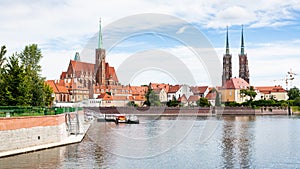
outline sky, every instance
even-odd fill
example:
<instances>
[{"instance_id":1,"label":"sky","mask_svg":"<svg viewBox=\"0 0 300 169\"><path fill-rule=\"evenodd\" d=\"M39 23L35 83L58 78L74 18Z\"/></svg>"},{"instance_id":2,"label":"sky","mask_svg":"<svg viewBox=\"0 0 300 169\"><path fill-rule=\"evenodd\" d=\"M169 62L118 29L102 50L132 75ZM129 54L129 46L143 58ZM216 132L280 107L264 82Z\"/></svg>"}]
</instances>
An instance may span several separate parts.
<instances>
[{"instance_id":1,"label":"sky","mask_svg":"<svg viewBox=\"0 0 300 169\"><path fill-rule=\"evenodd\" d=\"M94 50L97 46L99 26L99 17L101 21L103 38L103 45L107 53L106 60L116 69L118 74L128 79L122 83L129 83L135 85L147 84L151 82L171 83L187 83L193 85L214 85L213 79L220 80L220 66L225 49L225 41L226 29L228 25L230 50L233 66L233 77L238 77L238 55L240 51L240 41L242 24L244 29L245 51L248 57L250 76L250 84L256 86L281 85L286 88L285 80L287 72L291 70L296 73L295 78L289 85L300 87L300 0L255 0L247 1L233 0L229 1L215 0L182 1L178 0L168 1L155 0L151 1L141 0L120 1L58 0L49 1L29 0L0 0L0 7L0 45L5 45L8 50L6 58L15 52L19 52L27 45L35 43L40 47L43 55L41 62L42 68L42 75L48 79L59 79L60 73L67 70L70 59L74 58L75 53L79 52L83 61L94 62ZM219 58L218 63L211 64L214 57ZM144 65L144 68L137 69L138 65ZM200 57L196 53L200 51Z\"/></svg>"}]
</instances>

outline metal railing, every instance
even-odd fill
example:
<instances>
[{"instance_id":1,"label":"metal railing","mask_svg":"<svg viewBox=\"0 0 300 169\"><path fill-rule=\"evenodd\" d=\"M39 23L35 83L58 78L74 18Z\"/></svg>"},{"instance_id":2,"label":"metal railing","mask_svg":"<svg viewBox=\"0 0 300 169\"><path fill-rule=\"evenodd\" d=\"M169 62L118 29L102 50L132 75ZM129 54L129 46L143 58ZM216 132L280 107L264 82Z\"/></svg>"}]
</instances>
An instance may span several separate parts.
<instances>
[{"instance_id":1,"label":"metal railing","mask_svg":"<svg viewBox=\"0 0 300 169\"><path fill-rule=\"evenodd\" d=\"M51 115L62 114L68 112L75 112L77 108L73 107L54 107L50 108L40 107L22 106L0 106L0 117L9 117L28 116L36 116ZM82 110L82 108L78 108L78 110Z\"/></svg>"}]
</instances>

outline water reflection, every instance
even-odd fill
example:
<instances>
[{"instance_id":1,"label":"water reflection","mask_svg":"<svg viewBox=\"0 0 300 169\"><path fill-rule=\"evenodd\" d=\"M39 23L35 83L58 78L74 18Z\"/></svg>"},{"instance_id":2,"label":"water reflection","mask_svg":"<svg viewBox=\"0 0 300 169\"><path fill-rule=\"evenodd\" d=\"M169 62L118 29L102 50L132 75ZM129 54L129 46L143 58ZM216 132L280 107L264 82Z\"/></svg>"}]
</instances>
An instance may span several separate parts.
<instances>
[{"instance_id":1,"label":"water reflection","mask_svg":"<svg viewBox=\"0 0 300 169\"><path fill-rule=\"evenodd\" d=\"M251 166L252 152L252 148L254 140L253 132L251 132L253 123L251 122L255 121L255 116L226 116L225 115L223 124L222 145L223 168L248 168Z\"/></svg>"},{"instance_id":2,"label":"water reflection","mask_svg":"<svg viewBox=\"0 0 300 169\"><path fill-rule=\"evenodd\" d=\"M64 160L64 156L66 149L66 147L61 147L59 148L49 149L41 151L25 154L14 156L4 158L0 158L0 168L2 169L23 168L29 168L27 169L36 168L56 168L58 164L59 164Z\"/></svg>"},{"instance_id":3,"label":"water reflection","mask_svg":"<svg viewBox=\"0 0 300 169\"><path fill-rule=\"evenodd\" d=\"M76 144L25 154L4 158L0 158L0 169L21 168L59 168L63 169L76 168L179 168L299 168L300 164L300 118L291 119L285 116L274 116L270 117L262 116L226 116L221 119L217 119L219 127L208 141L202 144L199 139L201 132L205 127L207 120L200 118L195 121L189 121L194 123L190 133L186 136L184 140L165 153L147 158L138 159L128 158L111 152L122 152L131 149L141 152L152 152L161 147L169 146L174 139L172 135L181 135L177 130L166 137L161 138L156 142L147 141L145 145L141 146L137 144L131 148L121 136L126 136L138 139L150 137L158 135L163 131L169 129L176 120L172 117L164 117L154 120L150 118L141 119L142 124L134 125L117 125L113 123L97 123L89 130L88 134L80 144Z\"/></svg>"}]
</instances>

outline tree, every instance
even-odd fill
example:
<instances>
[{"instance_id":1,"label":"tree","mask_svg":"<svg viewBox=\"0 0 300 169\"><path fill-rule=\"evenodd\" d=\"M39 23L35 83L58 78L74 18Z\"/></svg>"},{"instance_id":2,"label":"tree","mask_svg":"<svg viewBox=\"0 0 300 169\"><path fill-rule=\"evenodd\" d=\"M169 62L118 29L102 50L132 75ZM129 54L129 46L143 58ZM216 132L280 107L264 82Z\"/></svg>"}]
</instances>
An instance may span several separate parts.
<instances>
[{"instance_id":1,"label":"tree","mask_svg":"<svg viewBox=\"0 0 300 169\"><path fill-rule=\"evenodd\" d=\"M293 105L296 106L300 106L300 97L296 97L294 100L294 101Z\"/></svg>"},{"instance_id":2,"label":"tree","mask_svg":"<svg viewBox=\"0 0 300 169\"><path fill-rule=\"evenodd\" d=\"M210 107L211 105L212 104L208 101L209 100L205 98L201 98L197 101L197 105L201 107Z\"/></svg>"},{"instance_id":3,"label":"tree","mask_svg":"<svg viewBox=\"0 0 300 169\"><path fill-rule=\"evenodd\" d=\"M217 88L213 88L210 92L211 93L216 93L215 104L215 106L221 106L220 94L219 93L216 89Z\"/></svg>"},{"instance_id":4,"label":"tree","mask_svg":"<svg viewBox=\"0 0 300 169\"><path fill-rule=\"evenodd\" d=\"M300 92L298 88L296 87L291 88L288 92L288 94L289 100L293 100L298 97L300 97Z\"/></svg>"},{"instance_id":5,"label":"tree","mask_svg":"<svg viewBox=\"0 0 300 169\"><path fill-rule=\"evenodd\" d=\"M46 106L50 105L53 99L52 96L53 91L52 91L51 87L44 83L45 79L40 76L41 70L41 66L38 64L42 56L40 49L38 49L37 45L33 44L33 45L26 46L24 50L20 53L16 53L11 56L6 64L0 67L1 72L0 77L0 105L15 106ZM6 46L2 46L0 53L0 60L1 64L4 63L3 59L6 52L5 47Z\"/></svg>"},{"instance_id":6,"label":"tree","mask_svg":"<svg viewBox=\"0 0 300 169\"><path fill-rule=\"evenodd\" d=\"M132 107L130 106L137 107L138 107L138 103L137 105L134 101L131 101L127 103L127 106Z\"/></svg>"},{"instance_id":7,"label":"tree","mask_svg":"<svg viewBox=\"0 0 300 169\"><path fill-rule=\"evenodd\" d=\"M2 46L1 48L0 55L0 67L1 69L6 59L4 55L6 54L7 50L6 51L6 46Z\"/></svg>"},{"instance_id":8,"label":"tree","mask_svg":"<svg viewBox=\"0 0 300 169\"><path fill-rule=\"evenodd\" d=\"M146 102L145 100L144 105L151 106L161 106L161 103L158 95L151 89L149 89L146 94L145 96L146 98Z\"/></svg>"},{"instance_id":9,"label":"tree","mask_svg":"<svg viewBox=\"0 0 300 169\"><path fill-rule=\"evenodd\" d=\"M48 84L44 83L44 85L43 89L45 94L44 97L45 97L44 100L44 105L46 106L50 106L54 98L53 96L52 98L53 90Z\"/></svg>"},{"instance_id":10,"label":"tree","mask_svg":"<svg viewBox=\"0 0 300 169\"><path fill-rule=\"evenodd\" d=\"M19 63L19 59L17 55L15 54L10 57L8 62L3 72L3 80L1 84L2 91L1 95L0 102L1 105L14 106L26 106L30 105L32 97L32 95L29 81L30 81L29 77L27 76L26 75L25 71L24 66Z\"/></svg>"},{"instance_id":11,"label":"tree","mask_svg":"<svg viewBox=\"0 0 300 169\"><path fill-rule=\"evenodd\" d=\"M4 46L1 47L0 56L0 90L1 88L0 93L0 101L2 97L4 97L3 95L5 94L3 90L4 89L3 78L2 76L4 72L2 71L4 71L3 64L5 61L6 60L5 55L7 51L6 52L6 47Z\"/></svg>"},{"instance_id":12,"label":"tree","mask_svg":"<svg viewBox=\"0 0 300 169\"><path fill-rule=\"evenodd\" d=\"M215 102L215 106L221 106L221 103L220 96L219 92L216 91L216 97Z\"/></svg>"},{"instance_id":13,"label":"tree","mask_svg":"<svg viewBox=\"0 0 300 169\"><path fill-rule=\"evenodd\" d=\"M39 64L40 60L42 59L42 55L41 51L36 44L31 44L33 45L26 46L23 51L19 54L20 59L25 68L26 75L30 77L29 83L30 83L32 95L33 95L31 103L32 106L45 106L49 103L46 104L47 100L52 93L45 93L50 91L45 89L45 82L44 84L45 79L40 76L41 71L41 67Z\"/></svg>"},{"instance_id":14,"label":"tree","mask_svg":"<svg viewBox=\"0 0 300 169\"><path fill-rule=\"evenodd\" d=\"M249 99L250 102L253 101L253 100L256 96L257 94L254 89L253 86L249 86L251 87L248 89L242 89L240 90L240 94L242 97L246 97L246 96L250 97L250 101Z\"/></svg>"},{"instance_id":15,"label":"tree","mask_svg":"<svg viewBox=\"0 0 300 169\"><path fill-rule=\"evenodd\" d=\"M171 101L170 99L167 103L167 106L170 107L175 107L179 106L180 102L177 100L176 99L174 95Z\"/></svg>"}]
</instances>

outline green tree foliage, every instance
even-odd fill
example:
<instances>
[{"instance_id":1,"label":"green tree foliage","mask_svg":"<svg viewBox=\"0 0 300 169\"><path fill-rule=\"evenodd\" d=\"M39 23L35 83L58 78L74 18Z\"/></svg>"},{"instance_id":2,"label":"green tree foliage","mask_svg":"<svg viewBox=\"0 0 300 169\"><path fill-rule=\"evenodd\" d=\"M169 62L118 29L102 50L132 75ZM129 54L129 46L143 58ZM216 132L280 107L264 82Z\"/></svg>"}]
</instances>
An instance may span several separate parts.
<instances>
[{"instance_id":1,"label":"green tree foliage","mask_svg":"<svg viewBox=\"0 0 300 169\"><path fill-rule=\"evenodd\" d=\"M215 104L215 106L221 106L220 94L219 93L214 87L210 92L211 93L216 93Z\"/></svg>"},{"instance_id":2,"label":"green tree foliage","mask_svg":"<svg viewBox=\"0 0 300 169\"><path fill-rule=\"evenodd\" d=\"M296 106L300 106L300 97L296 97L294 100L294 101L293 105Z\"/></svg>"},{"instance_id":3,"label":"green tree foliage","mask_svg":"<svg viewBox=\"0 0 300 169\"><path fill-rule=\"evenodd\" d=\"M10 57L8 62L3 72L2 79L1 88L3 89L1 95L1 102L0 104L8 106L26 106L30 105L32 97L32 94L30 90L30 83L29 85L30 78L31 77L27 76L25 71L24 66L19 63L19 58L15 54Z\"/></svg>"},{"instance_id":4,"label":"green tree foliage","mask_svg":"<svg viewBox=\"0 0 300 169\"><path fill-rule=\"evenodd\" d=\"M197 101L197 105L201 107L210 107L211 105L212 104L208 101L209 100L205 98L201 98Z\"/></svg>"},{"instance_id":5,"label":"green tree foliage","mask_svg":"<svg viewBox=\"0 0 300 169\"><path fill-rule=\"evenodd\" d=\"M251 102L251 106L254 107L252 106L259 107L265 107L263 106L270 107L286 107L288 105L293 105L294 102L282 100L278 101L279 100L271 100L273 99L267 100L262 99L260 100L256 100ZM235 107L244 106L250 106L249 101L241 103L233 102L225 102L225 106Z\"/></svg>"},{"instance_id":6,"label":"green tree foliage","mask_svg":"<svg viewBox=\"0 0 300 169\"><path fill-rule=\"evenodd\" d=\"M254 89L253 86L249 86L251 87L248 89L241 89L240 91L240 95L243 97L249 96L250 98L249 102L250 101L251 101L255 98L257 94Z\"/></svg>"},{"instance_id":7,"label":"green tree foliage","mask_svg":"<svg viewBox=\"0 0 300 169\"><path fill-rule=\"evenodd\" d=\"M1 48L0 55L0 67L1 69L6 59L5 57L6 51L7 53L6 46L2 46Z\"/></svg>"},{"instance_id":8,"label":"green tree foliage","mask_svg":"<svg viewBox=\"0 0 300 169\"><path fill-rule=\"evenodd\" d=\"M171 101L170 99L167 103L167 106L170 107L178 107L180 103L178 100L177 101L175 97L173 97Z\"/></svg>"},{"instance_id":9,"label":"green tree foliage","mask_svg":"<svg viewBox=\"0 0 300 169\"><path fill-rule=\"evenodd\" d=\"M20 53L16 53L12 55L9 59L7 64L3 66L2 72L0 78L0 86L2 90L0 92L0 105L4 105L15 106L15 105L22 106L28 106L26 105L35 106L47 106L51 104L52 100L51 94L53 93L51 87L44 83L45 79L41 77L41 67L39 63L42 57L41 51L36 44L26 46L24 50ZM0 54L0 62L2 57L7 52L2 46Z\"/></svg>"},{"instance_id":10,"label":"green tree foliage","mask_svg":"<svg viewBox=\"0 0 300 169\"><path fill-rule=\"evenodd\" d=\"M44 105L46 106L50 106L53 100L52 93L53 95L53 90L48 84L44 83L43 86L44 84L43 88L44 92L44 98L43 102L44 100Z\"/></svg>"},{"instance_id":11,"label":"green tree foliage","mask_svg":"<svg viewBox=\"0 0 300 169\"><path fill-rule=\"evenodd\" d=\"M127 104L127 106L132 107L133 106L134 107L138 107L137 103L136 105L134 101L129 101Z\"/></svg>"},{"instance_id":12,"label":"green tree foliage","mask_svg":"<svg viewBox=\"0 0 300 169\"><path fill-rule=\"evenodd\" d=\"M149 89L146 94L145 96L146 98L146 102L145 100L144 105L151 106L161 106L161 103L158 95L151 89Z\"/></svg>"},{"instance_id":13,"label":"green tree foliage","mask_svg":"<svg viewBox=\"0 0 300 169\"><path fill-rule=\"evenodd\" d=\"M296 87L291 88L288 92L288 94L289 100L293 100L298 97L300 97L300 92L298 88Z\"/></svg>"},{"instance_id":14,"label":"green tree foliage","mask_svg":"<svg viewBox=\"0 0 300 169\"><path fill-rule=\"evenodd\" d=\"M44 88L45 84L44 83L45 79L41 77L40 76L41 70L41 66L39 65L40 59L41 61L42 55L41 50L38 48L36 44L31 44L33 45L26 46L24 50L19 54L20 59L25 68L27 76L31 77L29 82L30 84L32 95L33 95L31 103L32 106L45 106L45 96L46 94Z\"/></svg>"}]
</instances>

